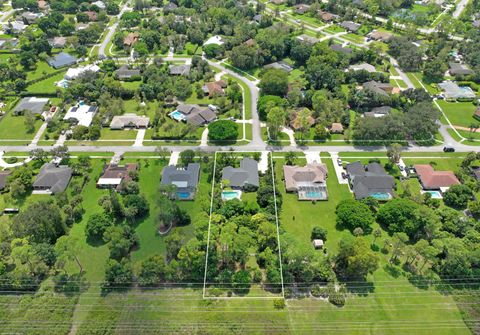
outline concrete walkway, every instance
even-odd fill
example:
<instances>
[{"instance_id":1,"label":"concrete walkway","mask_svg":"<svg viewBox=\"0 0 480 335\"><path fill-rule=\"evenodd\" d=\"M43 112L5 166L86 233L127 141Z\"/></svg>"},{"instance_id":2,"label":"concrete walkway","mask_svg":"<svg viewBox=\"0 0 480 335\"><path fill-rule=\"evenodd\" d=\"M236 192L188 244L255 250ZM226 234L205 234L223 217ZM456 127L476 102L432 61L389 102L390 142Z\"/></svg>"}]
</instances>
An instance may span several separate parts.
<instances>
[{"instance_id":1,"label":"concrete walkway","mask_svg":"<svg viewBox=\"0 0 480 335\"><path fill-rule=\"evenodd\" d=\"M262 151L261 153L261 157L258 166L258 170L262 173L266 173L268 170L269 162L268 155L269 151Z\"/></svg>"},{"instance_id":2,"label":"concrete walkway","mask_svg":"<svg viewBox=\"0 0 480 335\"><path fill-rule=\"evenodd\" d=\"M330 152L332 161L335 171L336 176L339 184L347 184L348 186L348 179L344 179L342 176L342 172L345 172L343 166L339 166L337 162L338 156L338 152Z\"/></svg>"},{"instance_id":3,"label":"concrete walkway","mask_svg":"<svg viewBox=\"0 0 480 335\"><path fill-rule=\"evenodd\" d=\"M0 167L6 169L6 168L10 168L20 166L27 163L31 161L33 159L30 157L26 158L25 160L21 162L11 163L7 163L3 158L4 153L2 150L0 153Z\"/></svg>"},{"instance_id":4,"label":"concrete walkway","mask_svg":"<svg viewBox=\"0 0 480 335\"><path fill-rule=\"evenodd\" d=\"M44 122L39 129L35 135L32 141L29 145L30 146L36 146L41 138L43 134L47 127L47 122Z\"/></svg>"},{"instance_id":5,"label":"concrete walkway","mask_svg":"<svg viewBox=\"0 0 480 335\"><path fill-rule=\"evenodd\" d=\"M294 135L294 131L291 129L286 127L282 127L281 131L289 136L290 144L292 146L296 146L296 143Z\"/></svg>"},{"instance_id":6,"label":"concrete walkway","mask_svg":"<svg viewBox=\"0 0 480 335\"><path fill-rule=\"evenodd\" d=\"M205 128L205 129L202 133L201 139L200 146L208 146L208 132L209 134L208 128Z\"/></svg>"},{"instance_id":7,"label":"concrete walkway","mask_svg":"<svg viewBox=\"0 0 480 335\"><path fill-rule=\"evenodd\" d=\"M134 145L132 146L143 146L143 141L145 136L146 130L147 129L139 129L138 131L137 129L137 134Z\"/></svg>"},{"instance_id":8,"label":"concrete walkway","mask_svg":"<svg viewBox=\"0 0 480 335\"><path fill-rule=\"evenodd\" d=\"M308 164L317 163L321 163L321 161L320 152L315 152L307 151L305 152L304 152L307 163Z\"/></svg>"},{"instance_id":9,"label":"concrete walkway","mask_svg":"<svg viewBox=\"0 0 480 335\"><path fill-rule=\"evenodd\" d=\"M170 157L169 161L169 165L171 165L176 166L178 162L180 152L178 151L173 151Z\"/></svg>"}]
</instances>

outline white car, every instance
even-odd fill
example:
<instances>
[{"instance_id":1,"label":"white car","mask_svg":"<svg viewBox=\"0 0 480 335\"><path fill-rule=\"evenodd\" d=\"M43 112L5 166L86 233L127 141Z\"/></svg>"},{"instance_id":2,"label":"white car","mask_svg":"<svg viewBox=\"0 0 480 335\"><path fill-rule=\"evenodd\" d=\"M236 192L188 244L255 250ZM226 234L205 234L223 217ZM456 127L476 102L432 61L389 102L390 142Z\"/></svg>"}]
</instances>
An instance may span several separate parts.
<instances>
[{"instance_id":1,"label":"white car","mask_svg":"<svg viewBox=\"0 0 480 335\"><path fill-rule=\"evenodd\" d=\"M340 166L342 166L342 162L341 158L337 158L337 164Z\"/></svg>"}]
</instances>

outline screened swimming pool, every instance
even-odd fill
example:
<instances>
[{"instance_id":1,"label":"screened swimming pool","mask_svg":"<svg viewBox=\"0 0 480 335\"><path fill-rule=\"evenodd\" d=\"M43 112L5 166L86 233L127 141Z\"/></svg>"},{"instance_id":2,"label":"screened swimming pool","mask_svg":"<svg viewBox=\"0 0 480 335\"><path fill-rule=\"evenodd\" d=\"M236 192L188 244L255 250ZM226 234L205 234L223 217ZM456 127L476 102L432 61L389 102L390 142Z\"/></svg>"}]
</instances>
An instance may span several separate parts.
<instances>
[{"instance_id":1,"label":"screened swimming pool","mask_svg":"<svg viewBox=\"0 0 480 335\"><path fill-rule=\"evenodd\" d=\"M184 114L180 112L175 110L176 111L171 112L169 115L171 118L177 121L181 121L185 120L185 116Z\"/></svg>"},{"instance_id":2,"label":"screened swimming pool","mask_svg":"<svg viewBox=\"0 0 480 335\"><path fill-rule=\"evenodd\" d=\"M299 188L298 193L298 200L326 200L328 199L328 195L327 190L325 186L315 186L311 185L313 186L303 186Z\"/></svg>"}]
</instances>

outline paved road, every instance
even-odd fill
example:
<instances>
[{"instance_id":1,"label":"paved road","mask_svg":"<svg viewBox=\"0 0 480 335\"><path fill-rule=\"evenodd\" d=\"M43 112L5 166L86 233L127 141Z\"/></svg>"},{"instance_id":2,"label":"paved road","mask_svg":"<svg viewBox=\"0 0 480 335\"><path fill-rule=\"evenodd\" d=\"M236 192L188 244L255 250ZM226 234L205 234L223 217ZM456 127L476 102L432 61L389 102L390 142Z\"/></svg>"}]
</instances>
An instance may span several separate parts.
<instances>
[{"instance_id":1,"label":"paved road","mask_svg":"<svg viewBox=\"0 0 480 335\"><path fill-rule=\"evenodd\" d=\"M99 56L106 56L105 50L107 46L110 42L118 27L120 19L123 14L129 7L130 1L126 1L126 2L122 7L118 15L117 15L115 23L111 26L107 28L109 30L108 31L105 37L101 43L98 52Z\"/></svg>"},{"instance_id":2,"label":"paved road","mask_svg":"<svg viewBox=\"0 0 480 335\"><path fill-rule=\"evenodd\" d=\"M10 16L14 14L15 10L13 9L12 9L8 11L3 13L1 17L0 15L0 23L6 23L6 21Z\"/></svg>"},{"instance_id":3,"label":"paved road","mask_svg":"<svg viewBox=\"0 0 480 335\"><path fill-rule=\"evenodd\" d=\"M453 17L453 18L457 19L462 13L469 1L470 0L461 0L457 5L455 10L452 15Z\"/></svg>"}]
</instances>

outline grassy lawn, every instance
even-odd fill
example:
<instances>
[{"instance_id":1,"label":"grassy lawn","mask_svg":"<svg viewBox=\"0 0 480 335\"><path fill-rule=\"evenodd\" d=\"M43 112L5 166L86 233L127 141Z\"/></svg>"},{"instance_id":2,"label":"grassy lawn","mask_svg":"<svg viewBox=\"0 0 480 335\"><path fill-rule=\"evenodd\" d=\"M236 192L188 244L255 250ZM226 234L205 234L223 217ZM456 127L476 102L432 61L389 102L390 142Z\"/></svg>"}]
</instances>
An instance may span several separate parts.
<instances>
[{"instance_id":1,"label":"grassy lawn","mask_svg":"<svg viewBox=\"0 0 480 335\"><path fill-rule=\"evenodd\" d=\"M437 102L452 124L457 126L468 127L473 124L479 124L479 121L474 118L473 114L476 108L471 102L449 102L438 100Z\"/></svg>"},{"instance_id":2,"label":"grassy lawn","mask_svg":"<svg viewBox=\"0 0 480 335\"><path fill-rule=\"evenodd\" d=\"M53 69L47 62L43 61L39 61L36 65L36 69L26 72L27 76L27 81L29 81L37 79L54 72L59 70Z\"/></svg>"},{"instance_id":3,"label":"grassy lawn","mask_svg":"<svg viewBox=\"0 0 480 335\"><path fill-rule=\"evenodd\" d=\"M42 124L44 122L40 120L35 120L35 131L28 133L24 122L24 116L13 116L13 112L8 112L5 116L0 119L0 139L5 139L9 140L13 139L17 140L24 139L30 140L34 137L36 132Z\"/></svg>"},{"instance_id":4,"label":"grassy lawn","mask_svg":"<svg viewBox=\"0 0 480 335\"><path fill-rule=\"evenodd\" d=\"M362 36L361 36L351 33L347 34L342 36L342 37L353 42L357 44L362 44L365 40L366 39Z\"/></svg>"},{"instance_id":5,"label":"grassy lawn","mask_svg":"<svg viewBox=\"0 0 480 335\"><path fill-rule=\"evenodd\" d=\"M44 94L55 94L59 88L54 84L57 82L63 79L64 75L64 73L63 72L58 74L41 81L35 83L30 85L27 87L27 91L31 94L39 93Z\"/></svg>"},{"instance_id":6,"label":"grassy lawn","mask_svg":"<svg viewBox=\"0 0 480 335\"><path fill-rule=\"evenodd\" d=\"M137 131L133 130L112 130L109 128L102 128L101 130L101 134L100 139L103 140L132 140L136 139Z\"/></svg>"},{"instance_id":7,"label":"grassy lawn","mask_svg":"<svg viewBox=\"0 0 480 335\"><path fill-rule=\"evenodd\" d=\"M122 81L121 84L124 88L132 90L137 90L140 86L143 83L140 81L129 81L131 82L126 81Z\"/></svg>"},{"instance_id":8,"label":"grassy lawn","mask_svg":"<svg viewBox=\"0 0 480 335\"><path fill-rule=\"evenodd\" d=\"M243 102L245 110L245 119L251 119L252 115L251 97L251 93L249 88L243 81L239 80L234 77L229 75L225 75L224 77L228 79L232 79L233 80L239 84L243 90Z\"/></svg>"},{"instance_id":9,"label":"grassy lawn","mask_svg":"<svg viewBox=\"0 0 480 335\"><path fill-rule=\"evenodd\" d=\"M334 34L342 32L343 32L347 31L341 27L338 26L334 24L330 26L327 28L323 30L328 33Z\"/></svg>"}]
</instances>

